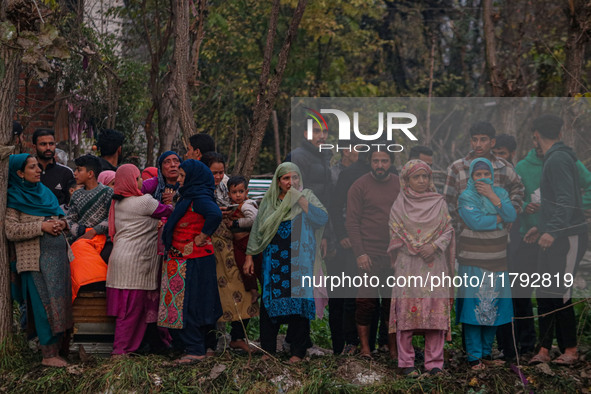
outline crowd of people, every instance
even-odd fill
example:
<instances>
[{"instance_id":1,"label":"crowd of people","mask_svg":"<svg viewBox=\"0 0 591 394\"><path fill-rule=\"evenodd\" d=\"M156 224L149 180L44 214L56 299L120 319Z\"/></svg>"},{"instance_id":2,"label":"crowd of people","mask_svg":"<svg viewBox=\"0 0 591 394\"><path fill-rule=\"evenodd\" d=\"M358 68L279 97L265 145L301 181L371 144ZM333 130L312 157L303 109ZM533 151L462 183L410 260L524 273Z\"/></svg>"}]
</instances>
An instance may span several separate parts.
<instances>
[{"instance_id":1,"label":"crowd of people","mask_svg":"<svg viewBox=\"0 0 591 394\"><path fill-rule=\"evenodd\" d=\"M591 208L591 174L561 140L562 119L549 114L534 120L532 130L533 149L514 166L515 138L497 134L490 122L478 122L470 127L470 154L450 164L442 191L434 185L432 150L425 146L414 146L399 173L395 167L395 153L376 149L361 154L353 149L342 150L336 162L329 151L317 149L328 139L328 130L318 128L276 168L271 184L261 201L250 200L246 177L226 175L226 163L209 134L192 135L185 157L171 150L160 155L156 166L141 170L132 164L120 165L124 135L116 130L102 130L97 142L101 157L89 154L76 158L74 171L55 160L55 132L38 128L31 138L37 154L11 154L5 232L14 247L11 254L13 297L24 306L29 334L38 336L45 366L64 367L72 326L72 304L81 291L106 290L107 314L116 318L112 357L123 357L144 348L152 352L178 351L177 364L192 364L216 355L218 334L229 323L232 350L254 351L246 333L251 318L259 316L260 348L264 360L276 353L279 328L286 323L290 363L302 362L311 346L310 321L323 316L327 303L333 353L372 359L374 351L387 351L405 376L418 376L421 372L415 361L424 359L424 371L432 375L444 371L444 342L451 339L451 325L461 323L463 344L469 367L475 370L512 360L518 355L533 364L549 362L567 366L578 360L575 315L571 306L572 289L560 282L536 290L540 333L536 344L535 319L512 319L533 316L531 285L512 288L502 281L510 273L574 274L587 248L587 225L583 211ZM303 286L301 278L343 274L354 276L364 273L381 277L451 275L491 278L477 286L444 287L410 286L401 288L362 286L355 290ZM424 351L412 346L415 335L425 336ZM561 355L551 361L549 357L555 336ZM493 354L495 336L500 353ZM456 322L450 318L454 306Z\"/></svg>"}]
</instances>

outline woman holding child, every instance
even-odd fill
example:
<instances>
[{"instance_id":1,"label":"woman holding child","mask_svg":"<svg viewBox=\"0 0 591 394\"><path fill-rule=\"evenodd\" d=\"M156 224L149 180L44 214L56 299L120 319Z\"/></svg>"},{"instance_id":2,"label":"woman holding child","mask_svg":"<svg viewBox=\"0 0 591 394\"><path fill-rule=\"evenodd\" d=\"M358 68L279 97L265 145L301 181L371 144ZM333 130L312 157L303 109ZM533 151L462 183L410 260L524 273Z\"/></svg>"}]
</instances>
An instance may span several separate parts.
<instances>
[{"instance_id":1,"label":"woman holding child","mask_svg":"<svg viewBox=\"0 0 591 394\"><path fill-rule=\"evenodd\" d=\"M162 238L167 252L162 271L162 281L158 319L159 326L169 327L177 348L181 348L186 354L176 361L180 364L189 364L202 360L206 354L206 336L212 330L222 313L216 277L216 265L213 246L210 237L216 230L222 219L221 211L215 202L214 194L215 186L211 171L201 162L189 159L181 164L178 177L180 198L164 227Z\"/></svg>"},{"instance_id":2,"label":"woman holding child","mask_svg":"<svg viewBox=\"0 0 591 394\"><path fill-rule=\"evenodd\" d=\"M486 368L482 361L492 362L491 352L497 326L511 322L513 312L510 286L503 286L501 276L504 275L505 283L509 280L507 270L506 254L508 233L504 225L516 220L516 212L509 198L507 191L500 187L493 186L494 170L490 160L479 158L472 161L469 172L470 176L466 190L459 195L458 206L459 215L466 225L459 236L458 252L459 276L485 278L478 288L466 284L458 289L458 297L456 305L456 320L464 325L465 344L471 368L477 370Z\"/></svg>"},{"instance_id":3,"label":"woman holding child","mask_svg":"<svg viewBox=\"0 0 591 394\"><path fill-rule=\"evenodd\" d=\"M259 310L256 296L246 291L241 272L238 267L234 253L234 237L229 225L228 219L235 211L228 208L231 203L227 186L223 181L225 170L225 160L221 154L214 152L208 152L202 158L202 162L209 167L213 175L215 183L215 195L216 201L226 219L212 236L212 240L215 252L217 280L223 312L221 322L231 322L231 337L230 348L239 349L249 351L249 347L245 340L246 336L244 329L247 325L250 318L258 315ZM208 340L208 344L213 351L215 347L215 340Z\"/></svg>"},{"instance_id":4,"label":"woman holding child","mask_svg":"<svg viewBox=\"0 0 591 394\"><path fill-rule=\"evenodd\" d=\"M389 226L392 238L388 250L392 257L392 265L397 277L414 277L421 276L424 280L430 275L451 275L455 264L454 247L454 232L444 197L437 193L432 178L432 171L429 165L420 160L410 160L403 168L400 175L401 191L391 209ZM413 334L418 332L425 334L425 370L431 374L442 373L444 344L446 336L450 337L450 311L453 289L442 287L431 289L428 282L422 287L393 288L390 316L390 333L396 333L398 353L398 365L406 376L419 376L414 364L414 349L412 343Z\"/></svg>"},{"instance_id":5,"label":"woman holding child","mask_svg":"<svg viewBox=\"0 0 591 394\"><path fill-rule=\"evenodd\" d=\"M301 175L297 165L287 162L277 167L271 185L260 205L260 209L251 231L244 268L245 273L251 275L255 274L253 256L263 252L262 281L262 297L260 321L260 335L262 348L269 354L275 353L277 336L281 323L288 324L288 334L291 338L291 363L299 362L305 357L310 337L310 320L314 319L316 312L312 289L304 288L300 286L302 276L310 276L319 271L318 266L321 262L319 247L324 226L328 220L327 212L318 199L309 189L303 189Z\"/></svg>"}]
</instances>

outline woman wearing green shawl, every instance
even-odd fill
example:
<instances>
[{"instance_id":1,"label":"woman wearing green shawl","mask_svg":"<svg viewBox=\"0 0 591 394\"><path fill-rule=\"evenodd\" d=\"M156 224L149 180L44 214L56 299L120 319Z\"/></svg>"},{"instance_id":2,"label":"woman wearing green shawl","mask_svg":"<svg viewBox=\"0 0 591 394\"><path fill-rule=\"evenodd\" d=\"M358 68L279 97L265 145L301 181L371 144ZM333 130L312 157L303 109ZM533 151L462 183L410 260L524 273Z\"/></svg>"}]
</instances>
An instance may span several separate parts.
<instances>
[{"instance_id":1,"label":"woman wearing green shawl","mask_svg":"<svg viewBox=\"0 0 591 394\"><path fill-rule=\"evenodd\" d=\"M281 324L288 324L289 335L291 339L291 355L290 362L298 362L304 358L310 338L309 321L315 318L315 305L312 288L302 286L302 277L312 277L320 268L319 245L324 226L328 220L328 214L316 196L308 189L301 189L303 185L299 168L294 163L286 162L277 167L271 186L261 202L259 212L251 231L244 268L246 275L254 275L253 255L263 252L262 275L262 300L260 314L260 327L261 347L268 353L273 354L276 350L276 339Z\"/></svg>"},{"instance_id":2,"label":"woman wearing green shawl","mask_svg":"<svg viewBox=\"0 0 591 394\"><path fill-rule=\"evenodd\" d=\"M9 156L9 178L7 196L6 225L5 230L7 238L15 244L17 259L16 268L21 277L23 296L28 306L28 323L33 324L40 342L43 359L42 364L51 367L63 367L69 364L59 356L59 345L66 332L72 328L72 315L70 269L67 243L62 231L66 229L66 222L62 219L63 213L55 196L47 187L40 183L41 170L33 156L26 154Z\"/></svg>"}]
</instances>

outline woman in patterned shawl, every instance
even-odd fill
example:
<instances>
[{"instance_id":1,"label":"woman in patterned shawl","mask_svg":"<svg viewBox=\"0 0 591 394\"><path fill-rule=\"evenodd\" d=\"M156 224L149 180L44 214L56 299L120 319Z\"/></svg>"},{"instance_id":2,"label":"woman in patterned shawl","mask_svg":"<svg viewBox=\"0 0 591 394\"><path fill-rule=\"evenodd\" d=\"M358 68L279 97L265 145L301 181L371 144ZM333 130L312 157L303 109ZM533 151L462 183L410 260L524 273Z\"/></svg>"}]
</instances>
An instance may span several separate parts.
<instances>
[{"instance_id":1,"label":"woman in patterned shawl","mask_svg":"<svg viewBox=\"0 0 591 394\"><path fill-rule=\"evenodd\" d=\"M249 319L259 315L258 303L245 288L243 280L234 256L233 237L232 233L226 224L222 222L212 237L216 261L217 280L223 312L220 322L225 326L226 322L230 322L231 326L229 348L247 351L251 350L246 341L246 334L245 329L249 323ZM216 188L214 194L216 202L225 216L229 214L227 208L230 204L228 189L223 181L225 174L225 161L223 156L216 152L206 152L201 160L212 172ZM209 355L213 355L217 342L215 335L209 334L207 342Z\"/></svg>"},{"instance_id":2,"label":"woman in patterned shawl","mask_svg":"<svg viewBox=\"0 0 591 394\"><path fill-rule=\"evenodd\" d=\"M432 169L422 160L410 160L403 168L400 175L401 191L391 209L389 226L392 238L388 250L392 257L392 264L397 277L419 276L428 281L427 277L444 274L449 275L453 272L454 258L454 233L447 207L443 196L437 193L432 178ZM425 370L433 374L441 372L443 365L443 348L446 335L450 333L450 300L453 295L453 289L441 287L432 290L429 283L424 282L422 287L418 283L409 284L404 288L394 287L392 296L390 318L390 333L396 333L398 352L398 365L406 375L413 376L419 374L414 365L414 349L412 345L413 333L423 333L425 337Z\"/></svg>"},{"instance_id":3,"label":"woman in patterned shawl","mask_svg":"<svg viewBox=\"0 0 591 394\"><path fill-rule=\"evenodd\" d=\"M313 288L302 286L302 276L311 277L320 271L319 266L321 259L319 255L319 246L324 226L328 220L327 211L310 189L301 189L303 185L299 168L294 163L286 162L277 168L270 188L261 202L260 209L251 231L244 268L245 275L254 275L254 264L252 256L263 252L262 275L262 299L260 315L260 327L261 347L269 354L275 353L277 334L282 323L288 324L288 335L291 339L291 363L302 361L305 356L310 339L310 320L314 319L316 313Z\"/></svg>"},{"instance_id":4,"label":"woman in patterned shawl","mask_svg":"<svg viewBox=\"0 0 591 394\"><path fill-rule=\"evenodd\" d=\"M164 327L168 327L173 338L173 346L181 349L186 353L176 363L183 364L198 362L204 358L206 353L206 335L215 328L215 323L222 314L216 278L216 266L213 247L210 236L215 232L222 219L221 212L214 200L214 181L211 171L201 162L194 160L186 160L180 167L178 180L181 185L179 192L181 197L164 228L162 236L167 253L163 266L158 325Z\"/></svg>"}]
</instances>

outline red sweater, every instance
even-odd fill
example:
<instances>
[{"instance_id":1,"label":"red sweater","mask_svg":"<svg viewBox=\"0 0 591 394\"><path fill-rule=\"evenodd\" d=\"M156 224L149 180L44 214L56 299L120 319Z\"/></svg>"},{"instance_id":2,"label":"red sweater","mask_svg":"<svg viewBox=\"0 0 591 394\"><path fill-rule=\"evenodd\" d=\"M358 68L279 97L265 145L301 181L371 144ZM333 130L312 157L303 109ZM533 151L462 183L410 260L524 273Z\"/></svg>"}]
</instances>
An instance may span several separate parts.
<instances>
[{"instance_id":1,"label":"red sweater","mask_svg":"<svg viewBox=\"0 0 591 394\"><path fill-rule=\"evenodd\" d=\"M400 189L399 177L391 173L387 180L381 181L376 180L370 172L357 180L348 191L347 204L346 227L352 246L356 258L364 254L376 256L386 256L389 243L389 233L388 224L391 208L399 193Z\"/></svg>"}]
</instances>

